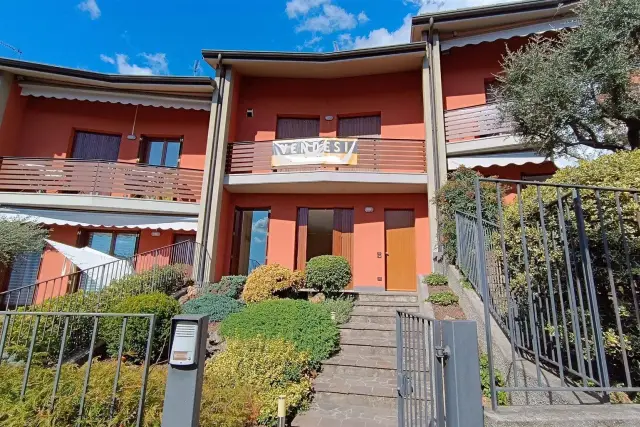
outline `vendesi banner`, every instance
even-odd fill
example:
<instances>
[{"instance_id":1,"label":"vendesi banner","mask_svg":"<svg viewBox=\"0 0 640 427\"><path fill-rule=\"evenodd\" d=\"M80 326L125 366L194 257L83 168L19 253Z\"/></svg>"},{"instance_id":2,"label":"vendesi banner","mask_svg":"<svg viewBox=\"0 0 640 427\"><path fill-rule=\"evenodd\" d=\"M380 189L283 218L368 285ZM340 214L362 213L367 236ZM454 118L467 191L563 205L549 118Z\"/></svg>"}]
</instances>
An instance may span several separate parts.
<instances>
[{"instance_id":1,"label":"vendesi banner","mask_svg":"<svg viewBox=\"0 0 640 427\"><path fill-rule=\"evenodd\" d=\"M307 138L303 139L281 140L273 140L271 163L273 167L305 165L357 165L358 157L358 140L354 138Z\"/></svg>"}]
</instances>

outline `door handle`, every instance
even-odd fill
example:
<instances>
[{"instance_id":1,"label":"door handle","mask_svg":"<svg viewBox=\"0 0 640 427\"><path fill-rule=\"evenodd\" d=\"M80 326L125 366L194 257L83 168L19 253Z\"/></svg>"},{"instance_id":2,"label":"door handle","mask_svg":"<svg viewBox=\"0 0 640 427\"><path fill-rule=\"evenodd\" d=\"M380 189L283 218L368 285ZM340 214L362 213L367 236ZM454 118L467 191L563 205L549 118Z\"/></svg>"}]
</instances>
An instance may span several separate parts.
<instances>
[{"instance_id":1,"label":"door handle","mask_svg":"<svg viewBox=\"0 0 640 427\"><path fill-rule=\"evenodd\" d=\"M384 255L389 256L389 253L387 252L384 253L386 254Z\"/></svg>"}]
</instances>

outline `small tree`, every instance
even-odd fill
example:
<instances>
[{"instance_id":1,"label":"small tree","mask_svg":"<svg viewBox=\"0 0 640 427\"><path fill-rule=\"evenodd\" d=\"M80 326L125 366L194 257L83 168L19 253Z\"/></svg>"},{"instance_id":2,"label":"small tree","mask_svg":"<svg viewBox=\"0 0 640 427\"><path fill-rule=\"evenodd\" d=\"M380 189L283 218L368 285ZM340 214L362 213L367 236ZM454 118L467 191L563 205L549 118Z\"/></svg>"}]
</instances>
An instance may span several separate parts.
<instances>
[{"instance_id":1,"label":"small tree","mask_svg":"<svg viewBox=\"0 0 640 427\"><path fill-rule=\"evenodd\" d=\"M522 49L514 52L508 51L503 60L504 72L497 76L499 84L495 90L503 118L513 123L515 133L529 146L546 155L563 154L575 155L581 146L612 151L640 148L640 3L636 0L584 0L576 9L579 28L562 32L556 38L537 37Z\"/></svg>"},{"instance_id":2,"label":"small tree","mask_svg":"<svg viewBox=\"0 0 640 427\"><path fill-rule=\"evenodd\" d=\"M8 220L0 218L0 266L9 266L17 256L24 253L41 251L45 244L44 239L48 238L48 231L44 229L38 224L27 220Z\"/></svg>"}]
</instances>

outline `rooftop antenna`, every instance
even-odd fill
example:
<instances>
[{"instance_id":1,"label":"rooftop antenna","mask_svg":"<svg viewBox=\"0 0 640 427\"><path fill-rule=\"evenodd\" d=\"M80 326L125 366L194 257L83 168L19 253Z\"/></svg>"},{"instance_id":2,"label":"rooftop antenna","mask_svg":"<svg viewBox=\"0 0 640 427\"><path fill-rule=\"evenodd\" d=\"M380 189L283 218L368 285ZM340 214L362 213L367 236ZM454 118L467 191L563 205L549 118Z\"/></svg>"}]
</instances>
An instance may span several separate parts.
<instances>
[{"instance_id":1,"label":"rooftop antenna","mask_svg":"<svg viewBox=\"0 0 640 427\"><path fill-rule=\"evenodd\" d=\"M193 75L196 76L200 74L201 69L200 64L200 60L195 60L193 66Z\"/></svg>"},{"instance_id":2,"label":"rooftop antenna","mask_svg":"<svg viewBox=\"0 0 640 427\"><path fill-rule=\"evenodd\" d=\"M21 58L23 52L19 49L7 43L0 40L0 46L6 47L7 48L11 50L18 55L18 58Z\"/></svg>"},{"instance_id":3,"label":"rooftop antenna","mask_svg":"<svg viewBox=\"0 0 640 427\"><path fill-rule=\"evenodd\" d=\"M333 41L333 47L335 52L340 51L340 49L339 45L337 41Z\"/></svg>"}]
</instances>

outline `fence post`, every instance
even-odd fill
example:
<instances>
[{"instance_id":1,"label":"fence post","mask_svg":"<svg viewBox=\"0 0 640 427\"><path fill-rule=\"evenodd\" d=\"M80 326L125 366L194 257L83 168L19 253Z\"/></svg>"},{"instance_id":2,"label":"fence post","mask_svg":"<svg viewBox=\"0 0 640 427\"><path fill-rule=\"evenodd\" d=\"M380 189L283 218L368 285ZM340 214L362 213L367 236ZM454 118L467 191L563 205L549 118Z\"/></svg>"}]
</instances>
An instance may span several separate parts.
<instances>
[{"instance_id":1,"label":"fence post","mask_svg":"<svg viewBox=\"0 0 640 427\"><path fill-rule=\"evenodd\" d=\"M178 315L173 318L170 345L169 362L161 427L199 427L199 422L202 390L206 351L206 345L208 338L208 327L209 315Z\"/></svg>"},{"instance_id":2,"label":"fence post","mask_svg":"<svg viewBox=\"0 0 640 427\"><path fill-rule=\"evenodd\" d=\"M446 417L447 427L484 427L484 417L482 403L482 393L480 379L479 356L478 352L476 323L472 321L442 321L443 347L447 355L444 365L444 378Z\"/></svg>"},{"instance_id":3,"label":"fence post","mask_svg":"<svg viewBox=\"0 0 640 427\"><path fill-rule=\"evenodd\" d=\"M461 245L461 235L460 231L459 214L456 212L454 215L455 219L456 239L456 265L459 269L460 267Z\"/></svg>"}]
</instances>

